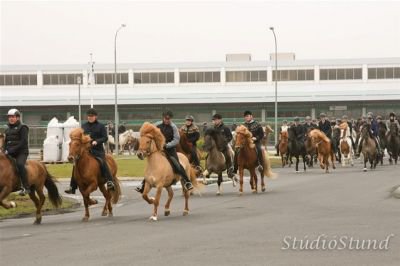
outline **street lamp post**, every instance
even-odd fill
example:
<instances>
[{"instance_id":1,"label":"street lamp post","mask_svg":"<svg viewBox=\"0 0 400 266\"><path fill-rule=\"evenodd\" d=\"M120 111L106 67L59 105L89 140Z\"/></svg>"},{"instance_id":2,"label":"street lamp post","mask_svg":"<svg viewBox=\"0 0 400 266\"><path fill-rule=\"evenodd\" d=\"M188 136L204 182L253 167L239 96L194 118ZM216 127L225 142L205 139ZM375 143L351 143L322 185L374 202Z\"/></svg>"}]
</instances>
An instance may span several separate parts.
<instances>
[{"instance_id":1,"label":"street lamp post","mask_svg":"<svg viewBox=\"0 0 400 266\"><path fill-rule=\"evenodd\" d=\"M278 112L277 93L277 84L278 80L277 59L277 42L276 35L273 27L268 28L271 30L274 36L275 44L275 126L274 128L275 132L274 137L275 135L275 145L277 145L278 141L278 136L277 125Z\"/></svg>"},{"instance_id":2,"label":"street lamp post","mask_svg":"<svg viewBox=\"0 0 400 266\"><path fill-rule=\"evenodd\" d=\"M80 127L81 125L81 89L80 91L81 83L82 81L80 76L77 77L78 91L78 108L79 116L78 114L79 122Z\"/></svg>"},{"instance_id":3,"label":"street lamp post","mask_svg":"<svg viewBox=\"0 0 400 266\"><path fill-rule=\"evenodd\" d=\"M117 47L116 45L118 32L124 27L126 27L126 25L125 24L121 24L121 25L117 30L115 33L114 46L114 75L115 95L115 142L115 151L117 156L119 153L119 143L118 134L119 120L118 115L117 96Z\"/></svg>"}]
</instances>

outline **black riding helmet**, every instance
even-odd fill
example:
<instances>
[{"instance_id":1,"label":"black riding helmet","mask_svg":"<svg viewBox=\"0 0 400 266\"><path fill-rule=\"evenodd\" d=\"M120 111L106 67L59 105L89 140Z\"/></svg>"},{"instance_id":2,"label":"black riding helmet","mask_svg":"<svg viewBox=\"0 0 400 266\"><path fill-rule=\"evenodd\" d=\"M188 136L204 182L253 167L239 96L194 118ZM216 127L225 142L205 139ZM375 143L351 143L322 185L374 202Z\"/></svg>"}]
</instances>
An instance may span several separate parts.
<instances>
[{"instance_id":1,"label":"black riding helmet","mask_svg":"<svg viewBox=\"0 0 400 266\"><path fill-rule=\"evenodd\" d=\"M91 108L87 110L86 114L89 116L89 115L98 116L98 115L97 111L93 108Z\"/></svg>"}]
</instances>

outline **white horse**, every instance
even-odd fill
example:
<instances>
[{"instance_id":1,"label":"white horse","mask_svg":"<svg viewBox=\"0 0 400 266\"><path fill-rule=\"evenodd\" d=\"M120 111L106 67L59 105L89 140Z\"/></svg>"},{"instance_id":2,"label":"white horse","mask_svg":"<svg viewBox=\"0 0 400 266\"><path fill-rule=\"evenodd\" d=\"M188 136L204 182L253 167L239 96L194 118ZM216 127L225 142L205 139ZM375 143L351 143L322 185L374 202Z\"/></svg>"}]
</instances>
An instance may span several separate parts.
<instances>
[{"instance_id":1,"label":"white horse","mask_svg":"<svg viewBox=\"0 0 400 266\"><path fill-rule=\"evenodd\" d=\"M342 166L346 166L346 162L351 164L351 166L354 166L353 157L354 152L350 136L350 130L347 124L348 123L344 123L339 126L341 130L340 141L339 145L342 161ZM353 138L354 140L354 136L352 136Z\"/></svg>"},{"instance_id":2,"label":"white horse","mask_svg":"<svg viewBox=\"0 0 400 266\"><path fill-rule=\"evenodd\" d=\"M132 152L135 152L135 147L138 141L138 138L136 138L137 134L130 129L119 135L119 141L120 153L122 154L125 149L128 149L129 155L132 155Z\"/></svg>"}]
</instances>

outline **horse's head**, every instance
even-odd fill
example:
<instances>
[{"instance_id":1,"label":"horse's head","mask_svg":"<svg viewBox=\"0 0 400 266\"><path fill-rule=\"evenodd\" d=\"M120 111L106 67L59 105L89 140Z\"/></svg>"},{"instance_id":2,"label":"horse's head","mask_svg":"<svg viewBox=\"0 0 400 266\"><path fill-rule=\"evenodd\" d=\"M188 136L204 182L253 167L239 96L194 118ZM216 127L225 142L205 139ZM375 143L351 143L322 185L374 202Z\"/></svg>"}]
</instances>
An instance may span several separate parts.
<instances>
[{"instance_id":1,"label":"horse's head","mask_svg":"<svg viewBox=\"0 0 400 266\"><path fill-rule=\"evenodd\" d=\"M389 134L394 137L394 136L398 136L399 131L399 127L398 129L397 124L393 123L390 123L389 130L390 128L390 130Z\"/></svg>"},{"instance_id":2,"label":"horse's head","mask_svg":"<svg viewBox=\"0 0 400 266\"><path fill-rule=\"evenodd\" d=\"M3 152L4 148L5 140L5 135L2 133L0 133L0 152Z\"/></svg>"},{"instance_id":3,"label":"horse's head","mask_svg":"<svg viewBox=\"0 0 400 266\"><path fill-rule=\"evenodd\" d=\"M221 142L222 144L222 137L220 133L216 130L212 128L210 128L206 130L204 138L203 150L207 152L210 152L216 146L218 150L219 149L223 147L218 147L217 142L220 144Z\"/></svg>"},{"instance_id":4,"label":"horse's head","mask_svg":"<svg viewBox=\"0 0 400 266\"><path fill-rule=\"evenodd\" d=\"M362 127L361 132L361 136L364 137L369 137L369 135L371 130L371 126L370 124L366 124Z\"/></svg>"},{"instance_id":5,"label":"horse's head","mask_svg":"<svg viewBox=\"0 0 400 266\"><path fill-rule=\"evenodd\" d=\"M246 146L250 146L248 147L253 148L255 147L255 145L252 139L252 135L251 133L245 126L241 125L236 130L236 134L235 149L240 149Z\"/></svg>"},{"instance_id":6,"label":"horse's head","mask_svg":"<svg viewBox=\"0 0 400 266\"><path fill-rule=\"evenodd\" d=\"M146 122L145 122L141 128L140 131L140 138L139 145L137 153L138 158L142 160L147 156L148 156L158 151L162 150L165 144L165 139L160 130L160 129L150 123Z\"/></svg>"},{"instance_id":7,"label":"horse's head","mask_svg":"<svg viewBox=\"0 0 400 266\"><path fill-rule=\"evenodd\" d=\"M78 129L75 129L70 132L70 136L71 140L69 146L69 153L68 158L69 162L76 162L81 157L84 152L89 150L91 146L91 140L90 136L84 134L84 130L80 128L76 128Z\"/></svg>"}]
</instances>

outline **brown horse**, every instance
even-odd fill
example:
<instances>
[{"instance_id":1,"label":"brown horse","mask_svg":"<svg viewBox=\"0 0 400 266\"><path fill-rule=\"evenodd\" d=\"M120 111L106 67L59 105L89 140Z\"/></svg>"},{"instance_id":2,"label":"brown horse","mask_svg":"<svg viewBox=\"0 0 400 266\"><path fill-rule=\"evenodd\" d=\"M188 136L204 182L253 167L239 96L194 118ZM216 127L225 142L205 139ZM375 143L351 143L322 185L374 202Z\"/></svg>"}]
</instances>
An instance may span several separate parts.
<instances>
[{"instance_id":1,"label":"brown horse","mask_svg":"<svg viewBox=\"0 0 400 266\"><path fill-rule=\"evenodd\" d=\"M255 168L258 166L257 154L255 145L253 142L251 132L244 126L242 125L236 128L236 133L235 150L238 152L237 161L239 169L240 183L239 194L242 195L243 191L243 181L244 169L249 170L250 174L250 183L253 194L258 192L257 182L257 176ZM271 169L271 165L268 157L268 153L264 150L263 151L264 171L260 172L261 180L261 190L264 192L266 188L264 181L265 174L267 177L274 178L275 176Z\"/></svg>"},{"instance_id":2,"label":"brown horse","mask_svg":"<svg viewBox=\"0 0 400 266\"><path fill-rule=\"evenodd\" d=\"M376 167L378 160L378 155L377 148L375 142L371 137L370 134L371 130L371 126L369 124L365 124L361 130L361 135L362 145L361 150L363 154L364 160L364 167L363 171L366 172L367 170L366 164L368 160L370 163L370 168L372 169L376 168Z\"/></svg>"},{"instance_id":3,"label":"brown horse","mask_svg":"<svg viewBox=\"0 0 400 266\"><path fill-rule=\"evenodd\" d=\"M341 130L340 143L339 148L341 155L342 164L343 168L346 164L346 160L347 162L348 160L352 167L353 165L354 167L353 156L353 150L351 141L350 136L350 131L347 123L342 123L339 127Z\"/></svg>"},{"instance_id":4,"label":"brown horse","mask_svg":"<svg viewBox=\"0 0 400 266\"><path fill-rule=\"evenodd\" d=\"M36 218L33 224L40 224L42 219L42 208L45 201L45 196L43 191L43 187L46 187L49 199L53 206L58 207L61 205L62 201L55 183L54 179L47 170L44 164L37 161L28 160L26 164L28 182L31 188L31 192L29 196L34 203L36 208ZM7 209L16 207L15 201L7 202L6 197L12 192L17 191L20 187L20 179L17 174L16 168L10 158L3 153L3 151L5 136L1 133L0 136L0 205Z\"/></svg>"},{"instance_id":5,"label":"brown horse","mask_svg":"<svg viewBox=\"0 0 400 266\"><path fill-rule=\"evenodd\" d=\"M191 164L193 164L192 153L193 145L192 143L188 141L187 135L184 131L180 130L179 131L180 137L180 141L176 148L177 152L184 154L188 159ZM202 155L199 149L196 149L197 155L199 160L201 160L202 156L201 158ZM201 172L201 169L197 170Z\"/></svg>"},{"instance_id":6,"label":"brown horse","mask_svg":"<svg viewBox=\"0 0 400 266\"><path fill-rule=\"evenodd\" d=\"M329 159L331 160L333 169L336 169L335 162L335 155L331 147L331 142L327 136L321 131L317 129L315 129L310 131L309 135L313 143L317 150L318 156L318 161L319 159L321 169L325 169L325 172L328 173L329 171Z\"/></svg>"},{"instance_id":7,"label":"brown horse","mask_svg":"<svg viewBox=\"0 0 400 266\"><path fill-rule=\"evenodd\" d=\"M396 165L400 154L400 137L399 130L400 130L395 123L391 123L389 126L390 131L388 132L386 137L387 149L390 158L389 159L390 164L393 164L393 159L395 162Z\"/></svg>"},{"instance_id":8,"label":"brown horse","mask_svg":"<svg viewBox=\"0 0 400 266\"><path fill-rule=\"evenodd\" d=\"M117 164L111 155L106 154L106 160L115 184L115 190L111 192L106 189L105 180L101 173L99 161L94 156L90 155L91 141L90 136L84 134L83 129L78 128L71 131L70 136L71 139L68 160L74 164L74 170L73 175L76 180L80 191L83 197L85 209L85 215L81 221L87 222L89 219L89 206L92 205L97 204L97 201L90 198L90 194L99 188L103 195L106 201L102 212L102 216L113 216L112 207L111 203L115 204L119 201L121 194L120 184L116 175L117 171Z\"/></svg>"},{"instance_id":9,"label":"brown horse","mask_svg":"<svg viewBox=\"0 0 400 266\"><path fill-rule=\"evenodd\" d=\"M163 147L165 143L165 139L160 130L155 126L147 122L145 122L140 130L140 140L139 149L137 154L140 159L148 158L145 170L145 180L144 190L142 196L145 201L154 205L153 213L149 220L154 221L158 221L158 207L163 187L168 191L168 199L165 206L165 216L170 215L170 204L174 194L171 186L176 183L181 180L182 187L184 187L181 178L181 176L174 173L173 168L163 152ZM179 161L185 170L193 185L198 192L201 189L202 185L197 182L195 169L191 165L187 157L181 153L178 153ZM183 215L186 216L189 212L189 208L188 203L190 194L188 190L184 190L185 204ZM153 186L157 189L155 198L147 196Z\"/></svg>"},{"instance_id":10,"label":"brown horse","mask_svg":"<svg viewBox=\"0 0 400 266\"><path fill-rule=\"evenodd\" d=\"M263 126L264 136L262 140L262 146L263 144L266 148L267 144L268 146L269 134L274 132L274 130L268 125L267 124L264 128Z\"/></svg>"},{"instance_id":11,"label":"brown horse","mask_svg":"<svg viewBox=\"0 0 400 266\"><path fill-rule=\"evenodd\" d=\"M282 167L284 167L288 162L288 133L287 131L283 131L281 132L280 133L280 140L278 150L279 148L279 153L281 156L282 163Z\"/></svg>"}]
</instances>

